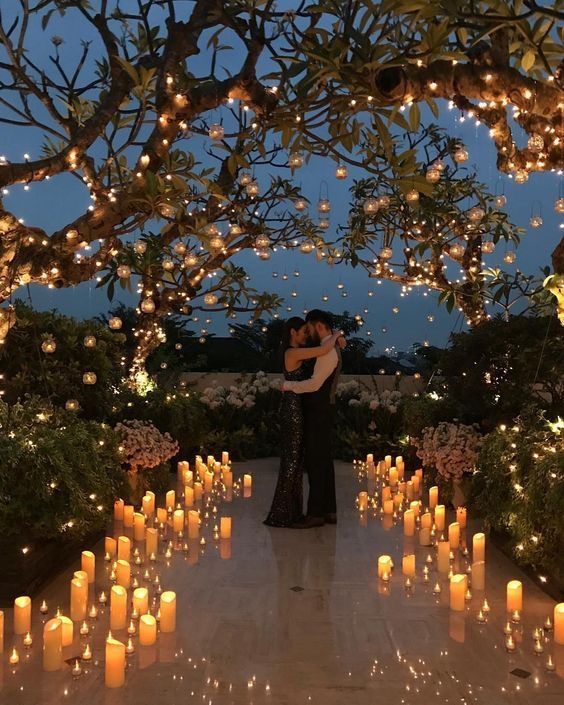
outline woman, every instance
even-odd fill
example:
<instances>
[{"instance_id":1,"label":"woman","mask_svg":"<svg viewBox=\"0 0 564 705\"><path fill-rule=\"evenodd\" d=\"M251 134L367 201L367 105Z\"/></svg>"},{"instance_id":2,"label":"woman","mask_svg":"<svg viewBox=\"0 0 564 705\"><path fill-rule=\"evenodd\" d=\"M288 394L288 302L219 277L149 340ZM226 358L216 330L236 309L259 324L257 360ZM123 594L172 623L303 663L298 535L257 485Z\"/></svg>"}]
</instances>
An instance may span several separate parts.
<instances>
[{"instance_id":1,"label":"woman","mask_svg":"<svg viewBox=\"0 0 564 705\"><path fill-rule=\"evenodd\" d=\"M292 392L285 392L282 397L280 412L281 434L281 459L278 480L270 512L264 523L269 526L288 527L303 518L303 424L302 403L299 395ZM311 367L304 362L327 354L335 345L338 339L342 336L341 332L335 333L322 345L314 347L305 347L307 336L307 323L299 317L291 317L285 324L282 340L283 370L285 380L301 381L311 376Z\"/></svg>"}]
</instances>

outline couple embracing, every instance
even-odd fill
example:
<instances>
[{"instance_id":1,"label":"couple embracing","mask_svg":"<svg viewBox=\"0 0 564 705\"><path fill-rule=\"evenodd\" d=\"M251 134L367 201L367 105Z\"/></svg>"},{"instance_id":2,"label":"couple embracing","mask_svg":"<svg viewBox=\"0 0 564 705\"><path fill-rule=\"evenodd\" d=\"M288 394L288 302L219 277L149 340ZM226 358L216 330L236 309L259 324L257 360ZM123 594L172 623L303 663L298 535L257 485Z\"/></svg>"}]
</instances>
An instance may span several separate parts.
<instances>
[{"instance_id":1,"label":"couple embracing","mask_svg":"<svg viewBox=\"0 0 564 705\"><path fill-rule=\"evenodd\" d=\"M345 344L343 334L332 330L332 316L318 309L308 312L305 320L294 316L285 323L282 345L284 381L282 385L283 397L280 411L281 431L281 459L278 480L271 509L265 523L270 526L304 529L337 522L335 480L331 441L333 430L335 393L341 366L340 350ZM303 472L309 475L309 493L306 516L303 513Z\"/></svg>"}]
</instances>

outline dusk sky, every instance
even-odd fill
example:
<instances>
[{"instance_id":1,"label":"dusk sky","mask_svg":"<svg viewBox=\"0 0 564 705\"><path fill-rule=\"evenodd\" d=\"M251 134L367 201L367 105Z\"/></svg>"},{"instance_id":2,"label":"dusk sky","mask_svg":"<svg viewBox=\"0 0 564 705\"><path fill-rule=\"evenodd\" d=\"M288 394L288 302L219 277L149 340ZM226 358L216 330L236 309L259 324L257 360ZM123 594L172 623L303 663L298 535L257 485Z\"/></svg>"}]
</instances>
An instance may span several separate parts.
<instances>
[{"instance_id":1,"label":"dusk sky","mask_svg":"<svg viewBox=\"0 0 564 705\"><path fill-rule=\"evenodd\" d=\"M444 346L451 331L465 326L456 312L450 315L437 305L436 295L423 296L423 288L402 299L398 285L368 279L366 272L341 265L331 269L325 264L317 264L314 256L293 252L275 254L270 261L260 262L252 252L240 257L252 278L252 285L258 289L279 292L286 300L279 316L301 314L305 308L323 307L339 313L345 310L363 315L366 322L363 331L371 331L376 350L393 347L404 350L415 342L429 341L433 345ZM440 122L450 133L462 139L470 152L469 167L477 169L480 178L494 192L506 194L508 211L513 222L527 229L514 265L504 265L505 269L518 268L527 273L538 273L540 267L549 264L551 253L562 234L562 217L555 213L554 206L562 176L555 174L533 174L527 184L519 186L496 170L494 150L486 128L468 119L462 124L458 123L459 112L450 110L443 103ZM82 212L89 202L87 193L78 180L67 174L43 183L33 183L26 192L23 186L12 187L4 198L5 207L25 220L26 224L40 227L49 232L61 227ZM56 291L34 286L31 290L31 301L36 308L47 309L54 308L80 318L90 317L106 311L110 306L104 290L96 290L94 281L69 290ZM321 180L326 179L332 204L330 237L339 221L346 219L349 199L348 188L352 180L338 182L334 177L334 162L316 157L294 177L313 204L318 200ZM75 57L80 49L80 38L86 38L83 25L71 11L63 21L56 17L44 34L36 27L33 34L37 41L33 47L35 62L51 67L48 57L51 48L49 38L56 34L64 38L63 57ZM0 130L0 154L12 161L20 161L26 153L33 159L40 155L41 134L29 130L1 125ZM206 329L223 336L229 330L225 317L220 313ZM539 206L544 222L541 228L534 230L527 225L533 208L538 214ZM494 254L485 258L488 265L500 264L506 247L500 242ZM205 75L209 69L204 55L194 61L193 71ZM125 295L118 289L117 297L131 305L137 301ZM27 298L27 290L21 289L16 293L19 298ZM238 314L238 322L248 321L248 314ZM199 333L202 320L192 326ZM330 297L326 303L322 301L323 294ZM399 307L399 314L393 313L392 307ZM268 179L263 173L258 180ZM426 318L434 315L433 323ZM451 264L448 272L455 272ZM285 309L291 305L291 314Z\"/></svg>"}]
</instances>

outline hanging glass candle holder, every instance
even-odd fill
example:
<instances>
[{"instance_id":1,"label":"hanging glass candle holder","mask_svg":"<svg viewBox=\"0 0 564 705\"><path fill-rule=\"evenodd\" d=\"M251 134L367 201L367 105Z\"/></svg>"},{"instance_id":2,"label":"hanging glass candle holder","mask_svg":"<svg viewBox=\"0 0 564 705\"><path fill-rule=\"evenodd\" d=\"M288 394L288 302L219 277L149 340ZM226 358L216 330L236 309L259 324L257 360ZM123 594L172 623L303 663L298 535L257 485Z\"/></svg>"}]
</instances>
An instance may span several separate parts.
<instances>
[{"instance_id":1,"label":"hanging glass candle holder","mask_svg":"<svg viewBox=\"0 0 564 705\"><path fill-rule=\"evenodd\" d=\"M97 374L91 371L88 371L83 374L83 384L88 385L92 385L96 384L97 380Z\"/></svg>"},{"instance_id":2,"label":"hanging glass candle holder","mask_svg":"<svg viewBox=\"0 0 564 705\"><path fill-rule=\"evenodd\" d=\"M118 277L122 279L126 279L130 277L131 275L131 269L127 264L122 264L117 267L117 271Z\"/></svg>"},{"instance_id":3,"label":"hanging glass candle holder","mask_svg":"<svg viewBox=\"0 0 564 705\"><path fill-rule=\"evenodd\" d=\"M517 184L522 184L528 181L529 175L528 171L525 169L517 169L515 172L514 179Z\"/></svg>"},{"instance_id":4,"label":"hanging glass candle holder","mask_svg":"<svg viewBox=\"0 0 564 705\"><path fill-rule=\"evenodd\" d=\"M97 338L93 335L88 335L83 338L83 343L86 348L95 348L97 343Z\"/></svg>"},{"instance_id":5,"label":"hanging glass candle holder","mask_svg":"<svg viewBox=\"0 0 564 705\"><path fill-rule=\"evenodd\" d=\"M153 299L149 297L142 300L140 307L142 312L148 314L154 313L156 307Z\"/></svg>"},{"instance_id":6,"label":"hanging glass candle holder","mask_svg":"<svg viewBox=\"0 0 564 705\"><path fill-rule=\"evenodd\" d=\"M425 177L427 182L432 183L437 183L440 179L441 175L441 171L435 166L431 166L427 171Z\"/></svg>"},{"instance_id":7,"label":"hanging glass candle holder","mask_svg":"<svg viewBox=\"0 0 564 705\"><path fill-rule=\"evenodd\" d=\"M222 125L218 123L213 123L210 127L208 132L210 139L215 141L219 141L223 139L224 135L224 129Z\"/></svg>"},{"instance_id":8,"label":"hanging glass candle holder","mask_svg":"<svg viewBox=\"0 0 564 705\"><path fill-rule=\"evenodd\" d=\"M390 197L386 194L385 194L378 196L378 206L383 209L389 207L391 201Z\"/></svg>"},{"instance_id":9,"label":"hanging glass candle holder","mask_svg":"<svg viewBox=\"0 0 564 705\"><path fill-rule=\"evenodd\" d=\"M491 254L495 251L495 246L494 242L490 240L487 240L482 243L481 248L483 254Z\"/></svg>"},{"instance_id":10,"label":"hanging glass candle holder","mask_svg":"<svg viewBox=\"0 0 564 705\"><path fill-rule=\"evenodd\" d=\"M41 348L42 351L47 354L51 354L55 352L57 347L57 343L53 337L49 337L42 341Z\"/></svg>"},{"instance_id":11,"label":"hanging glass candle holder","mask_svg":"<svg viewBox=\"0 0 564 705\"><path fill-rule=\"evenodd\" d=\"M260 249L268 248L270 245L270 239L266 234L262 233L260 234L259 234L255 240L255 247L256 247Z\"/></svg>"},{"instance_id":12,"label":"hanging glass candle holder","mask_svg":"<svg viewBox=\"0 0 564 705\"><path fill-rule=\"evenodd\" d=\"M373 197L369 197L364 200L363 205L363 209L364 213L368 215L372 215L376 214L379 208L379 202L377 198Z\"/></svg>"},{"instance_id":13,"label":"hanging glass candle holder","mask_svg":"<svg viewBox=\"0 0 564 705\"><path fill-rule=\"evenodd\" d=\"M122 319L116 316L114 316L110 318L108 322L109 328L113 330L117 330L121 329L123 324Z\"/></svg>"},{"instance_id":14,"label":"hanging glass candle holder","mask_svg":"<svg viewBox=\"0 0 564 705\"><path fill-rule=\"evenodd\" d=\"M298 151L290 153L288 160L289 165L291 169L297 169L303 166L304 160L304 156Z\"/></svg>"},{"instance_id":15,"label":"hanging glass candle holder","mask_svg":"<svg viewBox=\"0 0 564 705\"><path fill-rule=\"evenodd\" d=\"M466 148L462 145L456 149L454 153L453 158L456 163L462 163L466 162L469 158L469 154Z\"/></svg>"}]
</instances>

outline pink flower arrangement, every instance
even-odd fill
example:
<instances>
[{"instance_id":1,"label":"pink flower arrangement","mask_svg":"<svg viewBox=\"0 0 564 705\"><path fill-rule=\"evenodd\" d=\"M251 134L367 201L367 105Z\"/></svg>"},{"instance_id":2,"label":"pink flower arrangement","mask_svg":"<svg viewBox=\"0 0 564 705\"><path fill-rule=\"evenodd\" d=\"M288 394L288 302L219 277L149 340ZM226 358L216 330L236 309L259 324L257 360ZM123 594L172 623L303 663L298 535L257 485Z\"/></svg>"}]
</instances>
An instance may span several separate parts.
<instances>
[{"instance_id":1,"label":"pink flower arrangement","mask_svg":"<svg viewBox=\"0 0 564 705\"><path fill-rule=\"evenodd\" d=\"M134 473L143 468L149 469L158 466L176 455L179 451L179 444L167 433L162 433L149 421L127 420L117 424L115 430L121 437L121 445L123 462L129 465L129 471Z\"/></svg>"},{"instance_id":2,"label":"pink flower arrangement","mask_svg":"<svg viewBox=\"0 0 564 705\"><path fill-rule=\"evenodd\" d=\"M441 422L435 427L423 428L421 439L412 439L417 449L417 456L421 459L424 466L434 466L439 474L447 480L461 480L464 474L474 470L478 452L482 443L482 438L475 426L445 422Z\"/></svg>"}]
</instances>

